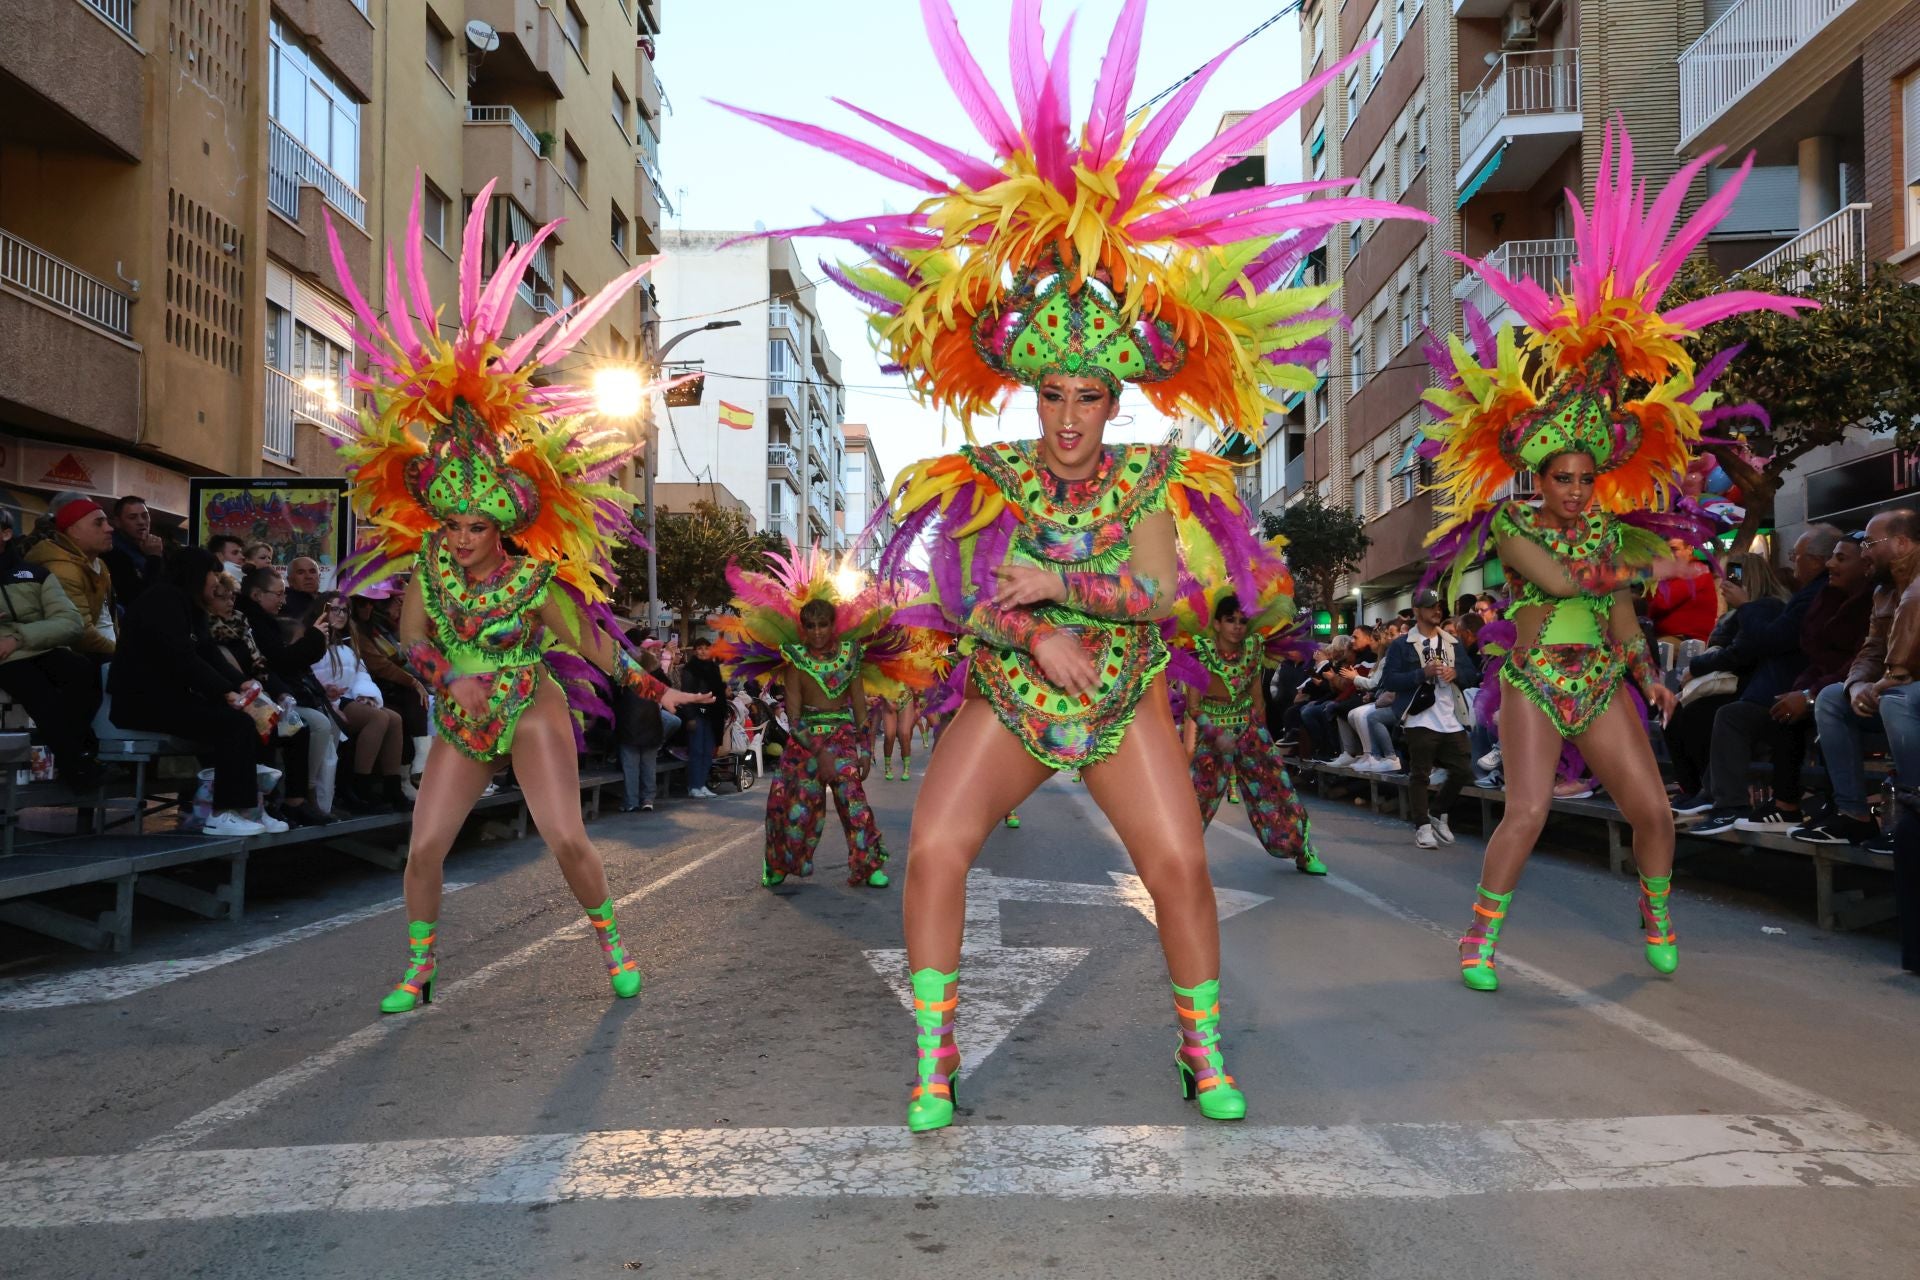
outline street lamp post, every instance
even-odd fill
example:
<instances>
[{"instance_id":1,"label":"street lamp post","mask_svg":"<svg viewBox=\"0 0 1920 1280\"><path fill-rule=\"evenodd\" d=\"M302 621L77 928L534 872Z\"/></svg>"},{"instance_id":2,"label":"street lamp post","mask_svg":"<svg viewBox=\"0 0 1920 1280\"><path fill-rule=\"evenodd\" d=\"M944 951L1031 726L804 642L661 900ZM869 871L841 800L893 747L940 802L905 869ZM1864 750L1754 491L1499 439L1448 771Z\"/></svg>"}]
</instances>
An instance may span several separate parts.
<instances>
[{"instance_id":1,"label":"street lamp post","mask_svg":"<svg viewBox=\"0 0 1920 1280\"><path fill-rule=\"evenodd\" d=\"M660 621L657 564L658 560L657 519L655 492L659 435L657 415L649 417L645 456L644 500L647 516L647 571L648 609L647 632L650 637L657 637ZM716 320L673 336L655 352L655 361L663 365L668 352L681 341L698 333L740 326L740 320Z\"/></svg>"}]
</instances>

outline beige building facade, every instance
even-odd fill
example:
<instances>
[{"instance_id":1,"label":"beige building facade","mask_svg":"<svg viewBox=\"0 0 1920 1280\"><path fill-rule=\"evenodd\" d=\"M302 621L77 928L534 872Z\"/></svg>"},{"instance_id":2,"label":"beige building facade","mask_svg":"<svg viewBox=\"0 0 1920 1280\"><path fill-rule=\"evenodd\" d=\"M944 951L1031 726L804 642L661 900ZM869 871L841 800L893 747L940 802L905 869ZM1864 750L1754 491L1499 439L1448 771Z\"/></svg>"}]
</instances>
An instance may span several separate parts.
<instances>
[{"instance_id":1,"label":"beige building facade","mask_svg":"<svg viewBox=\"0 0 1920 1280\"><path fill-rule=\"evenodd\" d=\"M373 278L377 246L403 238L416 172L423 178L427 273L437 298L452 299L460 229L470 200L489 179L499 179L487 243L492 258L550 217L568 218L559 243L528 272L514 321L525 326L656 252L663 203L657 143L666 101L655 71L661 0L170 0L19 0L0 32L0 348L0 497L30 513L56 488L145 493L167 515L185 515L187 477L336 475L329 431L334 409L351 400L345 370L360 357L337 315L347 310L325 241L329 216L357 280ZM651 296L639 294L604 320L567 376L586 376L596 359L644 359L655 319Z\"/></svg>"}]
</instances>

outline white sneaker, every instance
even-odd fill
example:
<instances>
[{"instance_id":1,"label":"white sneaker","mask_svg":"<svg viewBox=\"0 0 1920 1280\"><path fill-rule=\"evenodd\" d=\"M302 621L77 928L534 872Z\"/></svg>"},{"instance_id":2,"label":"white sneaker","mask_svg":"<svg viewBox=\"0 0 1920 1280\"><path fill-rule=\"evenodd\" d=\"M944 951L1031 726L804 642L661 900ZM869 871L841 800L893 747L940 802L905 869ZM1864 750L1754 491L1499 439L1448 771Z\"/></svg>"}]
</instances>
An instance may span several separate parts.
<instances>
[{"instance_id":1,"label":"white sneaker","mask_svg":"<svg viewBox=\"0 0 1920 1280\"><path fill-rule=\"evenodd\" d=\"M1430 771L1428 779L1429 786L1436 789L1444 785L1447 772L1443 769L1436 768Z\"/></svg>"},{"instance_id":2,"label":"white sneaker","mask_svg":"<svg viewBox=\"0 0 1920 1280\"><path fill-rule=\"evenodd\" d=\"M233 811L221 811L213 816L202 829L204 834L219 836L249 836L263 834L266 828L259 823L246 818Z\"/></svg>"},{"instance_id":3,"label":"white sneaker","mask_svg":"<svg viewBox=\"0 0 1920 1280\"><path fill-rule=\"evenodd\" d=\"M1434 826L1430 823L1421 826L1417 829L1414 841L1417 847L1424 849L1434 849L1438 847L1439 841Z\"/></svg>"},{"instance_id":4,"label":"white sneaker","mask_svg":"<svg viewBox=\"0 0 1920 1280\"><path fill-rule=\"evenodd\" d=\"M1492 750L1477 759L1477 763L1483 771L1490 772L1499 769L1502 759L1501 748L1496 745Z\"/></svg>"},{"instance_id":5,"label":"white sneaker","mask_svg":"<svg viewBox=\"0 0 1920 1280\"><path fill-rule=\"evenodd\" d=\"M267 833L280 833L290 830L290 825L283 820L277 818L263 810L258 817L251 820L260 824Z\"/></svg>"},{"instance_id":6,"label":"white sneaker","mask_svg":"<svg viewBox=\"0 0 1920 1280\"><path fill-rule=\"evenodd\" d=\"M716 794L706 788L701 788L691 789L688 793L690 797L706 799L707 798L716 798Z\"/></svg>"},{"instance_id":7,"label":"white sneaker","mask_svg":"<svg viewBox=\"0 0 1920 1280\"><path fill-rule=\"evenodd\" d=\"M1374 773L1390 773L1400 771L1401 765L1397 756L1390 756L1381 758L1367 757L1354 766L1356 771Z\"/></svg>"},{"instance_id":8,"label":"white sneaker","mask_svg":"<svg viewBox=\"0 0 1920 1280\"><path fill-rule=\"evenodd\" d=\"M1454 837L1448 820L1444 815L1432 815L1429 825L1442 844L1450 845L1454 843Z\"/></svg>"},{"instance_id":9,"label":"white sneaker","mask_svg":"<svg viewBox=\"0 0 1920 1280\"><path fill-rule=\"evenodd\" d=\"M1344 751L1339 755L1326 763L1333 767L1347 767L1355 764L1355 757Z\"/></svg>"}]
</instances>

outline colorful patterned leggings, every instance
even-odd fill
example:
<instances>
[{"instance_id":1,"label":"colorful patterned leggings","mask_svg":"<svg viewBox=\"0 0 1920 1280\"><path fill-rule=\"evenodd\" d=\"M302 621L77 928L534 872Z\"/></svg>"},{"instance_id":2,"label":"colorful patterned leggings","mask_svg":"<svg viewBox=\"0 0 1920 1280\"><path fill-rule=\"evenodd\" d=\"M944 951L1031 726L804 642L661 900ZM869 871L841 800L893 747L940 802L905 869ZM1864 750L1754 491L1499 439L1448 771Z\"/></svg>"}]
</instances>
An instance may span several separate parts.
<instances>
[{"instance_id":1,"label":"colorful patterned leggings","mask_svg":"<svg viewBox=\"0 0 1920 1280\"><path fill-rule=\"evenodd\" d=\"M1203 714L1197 718L1199 731L1196 751L1191 764L1191 776L1201 808L1203 826L1210 823L1233 778L1238 777L1242 802L1255 833L1270 856L1297 859L1309 852L1310 825L1306 810L1294 792L1279 751L1264 726L1220 725Z\"/></svg>"},{"instance_id":2,"label":"colorful patterned leggings","mask_svg":"<svg viewBox=\"0 0 1920 1280\"><path fill-rule=\"evenodd\" d=\"M860 730L850 724L841 724L828 733L809 729L795 735L783 751L781 765L768 790L766 861L772 872L794 876L811 875L813 856L824 829L826 796L830 790L848 839L850 883L859 885L882 866L888 857L859 773L861 754Z\"/></svg>"}]
</instances>

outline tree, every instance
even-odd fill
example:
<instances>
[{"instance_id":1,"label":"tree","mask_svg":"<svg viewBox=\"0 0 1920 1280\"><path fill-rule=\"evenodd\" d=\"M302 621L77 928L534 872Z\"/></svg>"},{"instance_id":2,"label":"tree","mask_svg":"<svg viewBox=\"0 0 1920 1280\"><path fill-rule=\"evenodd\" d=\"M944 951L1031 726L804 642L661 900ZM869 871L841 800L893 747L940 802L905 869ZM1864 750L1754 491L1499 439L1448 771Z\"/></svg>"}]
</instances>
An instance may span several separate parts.
<instances>
[{"instance_id":1,"label":"tree","mask_svg":"<svg viewBox=\"0 0 1920 1280\"><path fill-rule=\"evenodd\" d=\"M1283 535L1289 540L1284 554L1295 579L1298 606L1302 609L1333 608L1336 579L1358 566L1372 542L1361 520L1350 508L1325 505L1318 493L1310 490L1280 513L1262 517L1265 536Z\"/></svg>"},{"instance_id":2,"label":"tree","mask_svg":"<svg viewBox=\"0 0 1920 1280\"><path fill-rule=\"evenodd\" d=\"M1743 342L1745 349L1715 384L1723 404L1756 403L1766 410L1771 424L1730 422L1709 436L1743 435L1746 453L1728 443L1705 446L1739 490L1745 513L1736 544L1744 546L1758 530L1772 526L1776 496L1786 473L1810 450L1839 442L1849 430L1891 431L1902 448L1920 439L1920 290L1906 284L1891 265L1877 260L1863 272L1857 265L1813 257L1785 263L1767 272L1743 272L1725 279L1704 259L1688 262L1663 300L1663 308L1727 289L1757 289L1811 298L1822 308L1796 317L1769 312L1747 313L1713 324L1688 346L1700 364L1720 349Z\"/></svg>"},{"instance_id":3,"label":"tree","mask_svg":"<svg viewBox=\"0 0 1920 1280\"><path fill-rule=\"evenodd\" d=\"M656 522L659 545L657 569L661 602L676 612L682 643L690 642L694 623L711 611L725 606L734 595L724 573L730 561L748 569L764 569L767 551L787 551L786 539L776 534L755 534L749 516L704 499L683 513L660 512ZM635 601L645 601L646 550L636 544L616 547L613 561L620 580L620 598L630 609Z\"/></svg>"}]
</instances>

